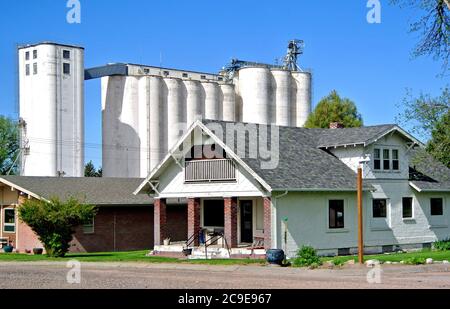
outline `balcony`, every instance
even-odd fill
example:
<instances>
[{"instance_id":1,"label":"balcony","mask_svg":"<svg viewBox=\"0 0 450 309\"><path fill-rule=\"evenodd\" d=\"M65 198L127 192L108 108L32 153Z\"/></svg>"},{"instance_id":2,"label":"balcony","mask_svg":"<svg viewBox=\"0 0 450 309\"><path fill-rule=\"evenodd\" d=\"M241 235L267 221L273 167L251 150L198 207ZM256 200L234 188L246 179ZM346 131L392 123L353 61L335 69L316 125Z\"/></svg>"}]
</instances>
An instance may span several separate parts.
<instances>
[{"instance_id":1,"label":"balcony","mask_svg":"<svg viewBox=\"0 0 450 309\"><path fill-rule=\"evenodd\" d=\"M214 160L199 160L187 161L185 164L185 181L190 183L199 182L223 182L236 181L236 167L232 159L216 159Z\"/></svg>"}]
</instances>

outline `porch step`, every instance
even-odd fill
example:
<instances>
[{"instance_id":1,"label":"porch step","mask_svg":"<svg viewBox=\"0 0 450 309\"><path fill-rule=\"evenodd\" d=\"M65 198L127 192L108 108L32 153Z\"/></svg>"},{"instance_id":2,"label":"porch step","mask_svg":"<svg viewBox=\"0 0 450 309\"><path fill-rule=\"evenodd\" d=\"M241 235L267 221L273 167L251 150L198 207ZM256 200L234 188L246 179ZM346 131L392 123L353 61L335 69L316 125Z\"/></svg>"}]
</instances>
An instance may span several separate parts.
<instances>
[{"instance_id":1,"label":"porch step","mask_svg":"<svg viewBox=\"0 0 450 309\"><path fill-rule=\"evenodd\" d=\"M205 253L205 249L204 247L201 247L193 249L192 254L187 258L190 259L226 259L230 258L230 256L227 249L221 248L207 248L207 254Z\"/></svg>"}]
</instances>

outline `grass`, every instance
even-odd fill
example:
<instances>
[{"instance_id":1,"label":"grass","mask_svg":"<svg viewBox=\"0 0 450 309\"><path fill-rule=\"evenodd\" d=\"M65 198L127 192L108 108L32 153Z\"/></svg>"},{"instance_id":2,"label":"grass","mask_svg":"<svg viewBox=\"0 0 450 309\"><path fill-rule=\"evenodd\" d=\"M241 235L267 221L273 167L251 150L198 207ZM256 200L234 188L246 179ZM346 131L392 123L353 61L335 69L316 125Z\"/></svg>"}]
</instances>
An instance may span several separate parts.
<instances>
[{"instance_id":1,"label":"grass","mask_svg":"<svg viewBox=\"0 0 450 309\"><path fill-rule=\"evenodd\" d=\"M97 253L84 253L76 254L72 253L63 258L50 258L45 255L12 254L14 253L6 254L0 254L0 262L4 261L19 262L48 261L64 262L73 259L75 259L81 262L132 262L155 263L184 263L195 264L218 265L246 265L251 264L256 265L261 264L265 264L265 260L243 259L224 259L202 260L188 260L173 258L153 256L145 256L149 251L144 251L117 252Z\"/></svg>"},{"instance_id":2,"label":"grass","mask_svg":"<svg viewBox=\"0 0 450 309\"><path fill-rule=\"evenodd\" d=\"M432 251L428 249L423 250L418 252L402 253L385 254L377 255L366 255L364 260L377 260L381 262L392 261L390 262L413 261L423 261L428 258L431 258L435 261L441 261L446 260L450 261L450 251ZM357 261L357 257L353 256L347 256L345 257L339 257L340 262L346 262L350 260L354 260ZM335 257L329 257L321 259L325 262L328 261L332 261Z\"/></svg>"}]
</instances>

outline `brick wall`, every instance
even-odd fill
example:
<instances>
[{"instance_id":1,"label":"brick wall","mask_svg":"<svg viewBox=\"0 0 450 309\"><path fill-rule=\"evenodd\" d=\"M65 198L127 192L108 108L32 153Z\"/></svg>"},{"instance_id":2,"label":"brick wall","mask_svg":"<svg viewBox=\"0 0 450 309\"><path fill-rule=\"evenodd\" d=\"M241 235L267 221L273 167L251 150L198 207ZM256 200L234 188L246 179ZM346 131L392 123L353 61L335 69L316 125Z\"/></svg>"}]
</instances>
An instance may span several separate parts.
<instances>
[{"instance_id":1,"label":"brick wall","mask_svg":"<svg viewBox=\"0 0 450 309\"><path fill-rule=\"evenodd\" d=\"M224 228L224 235L229 246L233 248L237 247L238 243L237 238L237 214L238 210L237 205L237 198L224 198L224 213L225 217Z\"/></svg>"},{"instance_id":2,"label":"brick wall","mask_svg":"<svg viewBox=\"0 0 450 309\"><path fill-rule=\"evenodd\" d=\"M70 251L75 252L106 252L121 251L144 250L153 248L153 207L149 206L139 206L135 207L127 206L117 206L113 207L101 207L94 221L94 234L84 234L83 230L81 226L77 228L72 242Z\"/></svg>"},{"instance_id":3,"label":"brick wall","mask_svg":"<svg viewBox=\"0 0 450 309\"><path fill-rule=\"evenodd\" d=\"M196 198L190 198L188 201L188 214L187 212L188 220L188 234L187 232L188 237L190 237L199 231L200 227L200 199ZM193 242L194 247L199 245L199 241L198 239L194 239L194 244Z\"/></svg>"},{"instance_id":4,"label":"brick wall","mask_svg":"<svg viewBox=\"0 0 450 309\"><path fill-rule=\"evenodd\" d=\"M272 244L271 239L271 233L272 229L271 220L271 199L269 198L265 197L263 201L264 209L264 245L266 250L271 249Z\"/></svg>"}]
</instances>

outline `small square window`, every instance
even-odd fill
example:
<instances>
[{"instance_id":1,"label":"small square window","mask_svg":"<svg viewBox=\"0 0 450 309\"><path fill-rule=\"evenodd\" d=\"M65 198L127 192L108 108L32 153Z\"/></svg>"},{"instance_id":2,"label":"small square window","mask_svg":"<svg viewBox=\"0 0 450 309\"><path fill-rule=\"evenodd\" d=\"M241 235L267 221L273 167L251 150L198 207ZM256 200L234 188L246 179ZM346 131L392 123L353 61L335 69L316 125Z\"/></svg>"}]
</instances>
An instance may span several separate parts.
<instances>
[{"instance_id":1,"label":"small square window","mask_svg":"<svg viewBox=\"0 0 450 309\"><path fill-rule=\"evenodd\" d=\"M144 74L149 74L150 73L150 69L146 68L142 71L144 71Z\"/></svg>"},{"instance_id":2,"label":"small square window","mask_svg":"<svg viewBox=\"0 0 450 309\"><path fill-rule=\"evenodd\" d=\"M63 59L70 59L71 57L71 52L68 50L63 50Z\"/></svg>"},{"instance_id":3,"label":"small square window","mask_svg":"<svg viewBox=\"0 0 450 309\"><path fill-rule=\"evenodd\" d=\"M83 233L86 234L94 234L94 229L95 221L93 217L91 220L91 221L83 225Z\"/></svg>"},{"instance_id":4,"label":"small square window","mask_svg":"<svg viewBox=\"0 0 450 309\"><path fill-rule=\"evenodd\" d=\"M329 203L329 228L332 229L344 228L344 201L342 200L330 200Z\"/></svg>"},{"instance_id":5,"label":"small square window","mask_svg":"<svg viewBox=\"0 0 450 309\"><path fill-rule=\"evenodd\" d=\"M373 199L373 218L386 218L387 216L387 200L385 199Z\"/></svg>"},{"instance_id":6,"label":"small square window","mask_svg":"<svg viewBox=\"0 0 450 309\"><path fill-rule=\"evenodd\" d=\"M442 216L443 214L443 199L441 198L431 198L430 201L431 215L434 216Z\"/></svg>"},{"instance_id":7,"label":"small square window","mask_svg":"<svg viewBox=\"0 0 450 309\"><path fill-rule=\"evenodd\" d=\"M184 78L188 78L188 74L186 73L182 73L182 77Z\"/></svg>"},{"instance_id":8,"label":"small square window","mask_svg":"<svg viewBox=\"0 0 450 309\"><path fill-rule=\"evenodd\" d=\"M28 51L26 52L25 53L25 60L29 60L30 58L30 52Z\"/></svg>"},{"instance_id":9,"label":"small square window","mask_svg":"<svg viewBox=\"0 0 450 309\"><path fill-rule=\"evenodd\" d=\"M218 77L218 81L223 81L223 77Z\"/></svg>"},{"instance_id":10,"label":"small square window","mask_svg":"<svg viewBox=\"0 0 450 309\"><path fill-rule=\"evenodd\" d=\"M37 59L38 55L38 54L37 50L33 50L33 59Z\"/></svg>"},{"instance_id":11,"label":"small square window","mask_svg":"<svg viewBox=\"0 0 450 309\"><path fill-rule=\"evenodd\" d=\"M63 66L63 74L67 74L67 75L71 73L70 70L70 64L68 63L64 63Z\"/></svg>"},{"instance_id":12,"label":"small square window","mask_svg":"<svg viewBox=\"0 0 450 309\"><path fill-rule=\"evenodd\" d=\"M170 72L169 74L169 71L163 71L163 75L165 76L169 76Z\"/></svg>"},{"instance_id":13,"label":"small square window","mask_svg":"<svg viewBox=\"0 0 450 309\"><path fill-rule=\"evenodd\" d=\"M404 197L402 200L402 208L403 218L412 218L413 216L413 198L409 197Z\"/></svg>"},{"instance_id":14,"label":"small square window","mask_svg":"<svg viewBox=\"0 0 450 309\"><path fill-rule=\"evenodd\" d=\"M30 74L30 66L31 65L27 64L25 66L25 72L26 76L29 76Z\"/></svg>"},{"instance_id":15,"label":"small square window","mask_svg":"<svg viewBox=\"0 0 450 309\"><path fill-rule=\"evenodd\" d=\"M33 75L37 75L38 73L38 68L37 63L33 63Z\"/></svg>"},{"instance_id":16,"label":"small square window","mask_svg":"<svg viewBox=\"0 0 450 309\"><path fill-rule=\"evenodd\" d=\"M201 75L200 78L202 79L206 79L206 76L205 75Z\"/></svg>"}]
</instances>

